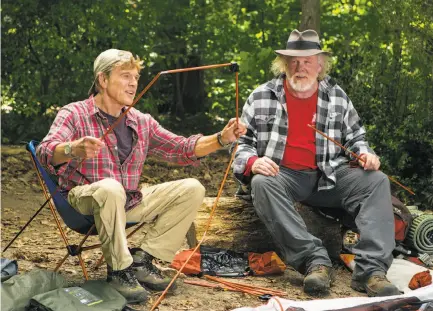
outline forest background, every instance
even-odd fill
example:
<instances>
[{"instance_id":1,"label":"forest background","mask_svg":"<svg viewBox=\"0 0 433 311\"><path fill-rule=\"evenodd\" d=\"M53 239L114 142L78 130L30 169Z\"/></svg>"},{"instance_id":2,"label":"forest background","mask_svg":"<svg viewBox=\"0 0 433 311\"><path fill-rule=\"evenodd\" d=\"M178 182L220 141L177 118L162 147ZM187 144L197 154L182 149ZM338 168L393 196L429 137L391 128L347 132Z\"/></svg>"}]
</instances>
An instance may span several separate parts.
<instances>
[{"instance_id":1,"label":"forest background","mask_svg":"<svg viewBox=\"0 0 433 311\"><path fill-rule=\"evenodd\" d=\"M409 204L416 204L425 209L433 209L433 0L214 0L57 0L4 0L2 4L1 140L2 144L18 144L31 139L43 139L58 109L68 103L86 98L92 79L93 61L99 53L109 48L130 50L144 60L145 67L141 74L138 91L142 90L160 71L172 69L224 63L235 61L240 65L239 82L240 107L254 88L272 78L269 65L275 56L274 50L284 48L291 30L313 28L320 32L323 48L333 53L333 68L331 74L351 98L366 127L370 144L381 158L382 170L413 189L417 196L412 196L400 188L393 187L393 193ZM201 132L207 134L217 131L231 117L235 115L235 76L226 68L162 76L135 106L141 111L150 113L166 128L185 135Z\"/></svg>"}]
</instances>

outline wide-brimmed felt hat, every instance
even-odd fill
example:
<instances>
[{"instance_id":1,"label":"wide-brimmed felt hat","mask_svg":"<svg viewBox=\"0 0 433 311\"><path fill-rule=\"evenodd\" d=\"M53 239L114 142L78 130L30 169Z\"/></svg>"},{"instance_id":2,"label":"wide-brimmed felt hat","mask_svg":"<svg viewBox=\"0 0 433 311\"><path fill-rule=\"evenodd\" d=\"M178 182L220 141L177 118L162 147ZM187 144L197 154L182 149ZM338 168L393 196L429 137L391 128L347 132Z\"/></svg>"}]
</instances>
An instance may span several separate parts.
<instances>
[{"instance_id":1,"label":"wide-brimmed felt hat","mask_svg":"<svg viewBox=\"0 0 433 311\"><path fill-rule=\"evenodd\" d=\"M322 50L317 32L313 30L306 30L302 32L295 29L291 33L289 37L287 42L286 49L282 50L274 50L278 55L289 56L300 56L302 57L315 55L320 54L325 54L330 55L330 52Z\"/></svg>"},{"instance_id":2,"label":"wide-brimmed felt hat","mask_svg":"<svg viewBox=\"0 0 433 311\"><path fill-rule=\"evenodd\" d=\"M123 50L113 49L108 49L98 55L94 62L93 70L94 78L92 85L89 90L89 95L96 94L96 81L99 72L105 72L108 68L121 61L125 62L130 60L133 55L131 52Z\"/></svg>"}]
</instances>

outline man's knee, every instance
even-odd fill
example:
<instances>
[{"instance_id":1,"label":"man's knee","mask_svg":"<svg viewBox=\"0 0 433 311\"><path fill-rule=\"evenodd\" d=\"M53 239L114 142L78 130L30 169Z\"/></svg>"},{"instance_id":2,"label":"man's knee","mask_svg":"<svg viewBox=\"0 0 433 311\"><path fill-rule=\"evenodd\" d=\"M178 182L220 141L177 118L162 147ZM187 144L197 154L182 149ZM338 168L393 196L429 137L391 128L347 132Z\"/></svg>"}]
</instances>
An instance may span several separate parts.
<instances>
[{"instance_id":1,"label":"man's knee","mask_svg":"<svg viewBox=\"0 0 433 311\"><path fill-rule=\"evenodd\" d=\"M94 192L93 197L100 205L104 203L108 200L115 200L121 202L126 203L126 193L124 188L122 184L116 180L111 178L107 178L97 182L98 189Z\"/></svg>"},{"instance_id":2,"label":"man's knee","mask_svg":"<svg viewBox=\"0 0 433 311\"><path fill-rule=\"evenodd\" d=\"M390 183L388 178L386 174L385 174L381 171L369 171L371 172L367 172L366 185L367 186L375 188L379 186L381 186L385 188L385 189L389 189L390 187Z\"/></svg>"},{"instance_id":3,"label":"man's knee","mask_svg":"<svg viewBox=\"0 0 433 311\"><path fill-rule=\"evenodd\" d=\"M188 195L193 197L199 201L203 201L205 194L205 187L196 179L192 178L189 178L182 180L182 186L184 190Z\"/></svg>"},{"instance_id":4,"label":"man's knee","mask_svg":"<svg viewBox=\"0 0 433 311\"><path fill-rule=\"evenodd\" d=\"M260 174L254 176L251 182L251 189L252 193L257 193L261 191L266 191L275 179L274 177L265 176Z\"/></svg>"}]
</instances>

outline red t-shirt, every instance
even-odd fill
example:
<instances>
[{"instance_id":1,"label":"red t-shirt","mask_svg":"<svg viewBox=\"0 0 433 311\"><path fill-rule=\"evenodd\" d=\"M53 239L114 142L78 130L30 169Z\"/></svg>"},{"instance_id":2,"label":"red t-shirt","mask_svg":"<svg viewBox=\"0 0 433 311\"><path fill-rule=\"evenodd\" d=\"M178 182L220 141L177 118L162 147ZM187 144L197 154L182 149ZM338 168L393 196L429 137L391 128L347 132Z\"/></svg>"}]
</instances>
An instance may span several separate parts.
<instances>
[{"instance_id":1,"label":"red t-shirt","mask_svg":"<svg viewBox=\"0 0 433 311\"><path fill-rule=\"evenodd\" d=\"M316 161L316 157L315 132L306 125L309 124L315 124L318 90L310 98L301 99L293 96L288 90L286 83L284 83L289 126L284 155L280 164L291 169L296 170L313 169L317 168Z\"/></svg>"},{"instance_id":2,"label":"red t-shirt","mask_svg":"<svg viewBox=\"0 0 433 311\"><path fill-rule=\"evenodd\" d=\"M310 97L305 99L301 99L293 96L288 90L286 83L284 83L289 126L284 155L280 164L294 170L315 169L317 168L316 161L315 131L306 126L309 124L315 125L316 112L317 106L318 90ZM247 162L244 175L248 177L251 173L252 166L258 158L257 156L252 156Z\"/></svg>"}]
</instances>

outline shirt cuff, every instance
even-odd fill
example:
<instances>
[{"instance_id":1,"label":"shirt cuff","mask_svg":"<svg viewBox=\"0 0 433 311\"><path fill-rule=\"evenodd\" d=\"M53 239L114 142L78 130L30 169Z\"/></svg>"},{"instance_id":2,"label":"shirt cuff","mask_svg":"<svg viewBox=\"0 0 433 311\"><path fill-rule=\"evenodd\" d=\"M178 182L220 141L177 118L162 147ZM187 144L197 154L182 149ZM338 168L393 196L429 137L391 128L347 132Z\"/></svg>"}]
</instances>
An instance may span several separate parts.
<instances>
[{"instance_id":1,"label":"shirt cuff","mask_svg":"<svg viewBox=\"0 0 433 311\"><path fill-rule=\"evenodd\" d=\"M186 156L190 161L192 161L191 165L193 166L197 166L200 164L200 160L205 157L197 157L195 153L195 147L197 143L198 140L202 137L203 137L203 134L195 134L197 135L193 135L187 138L188 140Z\"/></svg>"},{"instance_id":2,"label":"shirt cuff","mask_svg":"<svg viewBox=\"0 0 433 311\"><path fill-rule=\"evenodd\" d=\"M54 154L55 148L56 150L57 145L61 143L60 141L50 141L52 142L42 143L41 149L39 155L40 155L39 159L40 161L51 174L56 175L57 175L58 166L56 167L51 164Z\"/></svg>"},{"instance_id":3,"label":"shirt cuff","mask_svg":"<svg viewBox=\"0 0 433 311\"><path fill-rule=\"evenodd\" d=\"M245 176L249 176L251 175L252 167L254 163L258 158L258 156L253 156L249 158L246 165L245 170L243 175Z\"/></svg>"}]
</instances>

